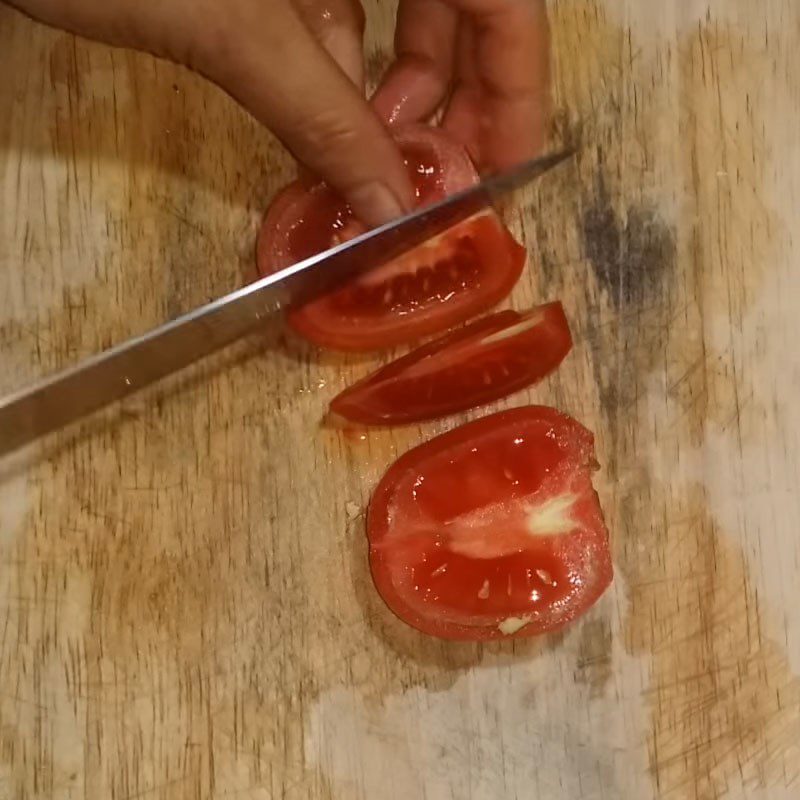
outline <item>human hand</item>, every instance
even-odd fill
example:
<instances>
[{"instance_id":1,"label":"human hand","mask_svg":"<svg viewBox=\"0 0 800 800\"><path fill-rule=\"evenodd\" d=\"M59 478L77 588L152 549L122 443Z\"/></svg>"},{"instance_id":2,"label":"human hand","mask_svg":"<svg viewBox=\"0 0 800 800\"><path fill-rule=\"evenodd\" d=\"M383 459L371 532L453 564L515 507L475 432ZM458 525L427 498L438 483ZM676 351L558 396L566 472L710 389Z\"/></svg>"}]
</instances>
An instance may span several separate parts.
<instances>
[{"instance_id":1,"label":"human hand","mask_svg":"<svg viewBox=\"0 0 800 800\"><path fill-rule=\"evenodd\" d=\"M379 224L399 215L412 204L413 193L400 153L379 118L366 103L363 92L363 13L357 0L163 0L156 2L137 0L10 0L11 4L43 22L109 43L148 51L200 71L234 97L282 140L295 157L340 192L350 203L358 217L369 224Z\"/></svg>"},{"instance_id":2,"label":"human hand","mask_svg":"<svg viewBox=\"0 0 800 800\"><path fill-rule=\"evenodd\" d=\"M400 124L427 118L445 102L442 126L457 140L464 144L480 168L492 170L511 166L537 154L543 145L549 104L549 32L545 0L400 0L395 39L396 59L372 100L375 109L391 124Z\"/></svg>"}]
</instances>

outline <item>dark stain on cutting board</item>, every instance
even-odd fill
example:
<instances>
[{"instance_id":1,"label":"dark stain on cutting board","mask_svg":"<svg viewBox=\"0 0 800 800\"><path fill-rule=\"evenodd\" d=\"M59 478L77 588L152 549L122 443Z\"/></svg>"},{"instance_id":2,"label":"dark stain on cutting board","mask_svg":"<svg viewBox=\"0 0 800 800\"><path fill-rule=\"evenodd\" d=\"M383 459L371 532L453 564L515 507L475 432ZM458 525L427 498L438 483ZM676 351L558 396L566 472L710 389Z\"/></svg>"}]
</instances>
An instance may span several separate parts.
<instances>
[{"instance_id":1,"label":"dark stain on cutting board","mask_svg":"<svg viewBox=\"0 0 800 800\"><path fill-rule=\"evenodd\" d=\"M613 204L602 168L602 155L601 166L597 173L595 190L585 203L580 222L584 252L600 285L617 311L630 306L643 306L655 300L661 294L666 276L674 272L676 251L674 231L660 218L655 207L641 204L628 206L624 214L619 214Z\"/></svg>"}]
</instances>

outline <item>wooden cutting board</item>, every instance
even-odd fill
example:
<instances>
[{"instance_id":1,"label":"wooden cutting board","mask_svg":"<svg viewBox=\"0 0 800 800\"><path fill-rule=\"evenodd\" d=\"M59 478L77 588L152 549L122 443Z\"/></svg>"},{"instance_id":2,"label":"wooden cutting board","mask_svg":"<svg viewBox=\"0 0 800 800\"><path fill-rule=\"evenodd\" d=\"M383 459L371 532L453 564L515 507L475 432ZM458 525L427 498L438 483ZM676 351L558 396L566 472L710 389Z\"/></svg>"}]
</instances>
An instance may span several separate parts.
<instances>
[{"instance_id":1,"label":"wooden cutting board","mask_svg":"<svg viewBox=\"0 0 800 800\"><path fill-rule=\"evenodd\" d=\"M455 421L349 440L318 427L325 405L336 391L367 371L371 361L326 357L273 333L241 345L211 363L0 464L0 798L45 798L486 800L800 798L800 355L800 238L796 233L800 210L800 8L795 0L680 0L564 0L554 5L556 139L582 143L580 159L531 190L511 222L530 250L530 269L511 300L516 307L561 297L573 322L576 349L553 380L502 405L541 402L559 405L596 431L603 468L598 483L613 537L616 583L589 616L560 635L514 644L443 644L395 621L376 595L368 577L362 511L377 477L397 454ZM180 68L47 30L2 7L0 19L0 390L8 390L217 296L251 278L254 232L268 199L293 171L279 145L220 92ZM368 71L373 82L390 59L392 4L369 4Z\"/></svg>"}]
</instances>

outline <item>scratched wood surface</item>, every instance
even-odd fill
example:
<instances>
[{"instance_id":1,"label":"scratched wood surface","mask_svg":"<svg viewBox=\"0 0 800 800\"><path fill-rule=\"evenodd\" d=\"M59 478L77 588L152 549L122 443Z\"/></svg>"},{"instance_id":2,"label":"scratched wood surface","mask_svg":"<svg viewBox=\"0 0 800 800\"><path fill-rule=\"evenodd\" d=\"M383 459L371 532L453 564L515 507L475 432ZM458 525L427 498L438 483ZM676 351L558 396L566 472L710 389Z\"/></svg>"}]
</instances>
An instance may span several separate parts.
<instances>
[{"instance_id":1,"label":"scratched wood surface","mask_svg":"<svg viewBox=\"0 0 800 800\"><path fill-rule=\"evenodd\" d=\"M318 428L326 400L369 367L363 360L322 357L273 331L68 433L0 462L0 798L92 798L483 799L748 798L800 798L800 404L800 240L794 233L800 214L800 8L795 0L646 3L636 0L561 0L553 10L556 139L581 142L581 158L527 195L513 223L531 251L530 267L512 303L562 297L573 322L577 346L559 374L529 396L572 412L596 431L603 470L598 481L612 534L616 584L588 617L560 635L514 645L441 644L404 627L384 609L368 578L361 511L387 462L441 425L349 440ZM179 68L47 30L0 7L0 390L8 390L240 285L252 272L253 236L261 210L293 169L279 146L218 91ZM371 6L367 66L373 80L388 61L392 8Z\"/></svg>"}]
</instances>

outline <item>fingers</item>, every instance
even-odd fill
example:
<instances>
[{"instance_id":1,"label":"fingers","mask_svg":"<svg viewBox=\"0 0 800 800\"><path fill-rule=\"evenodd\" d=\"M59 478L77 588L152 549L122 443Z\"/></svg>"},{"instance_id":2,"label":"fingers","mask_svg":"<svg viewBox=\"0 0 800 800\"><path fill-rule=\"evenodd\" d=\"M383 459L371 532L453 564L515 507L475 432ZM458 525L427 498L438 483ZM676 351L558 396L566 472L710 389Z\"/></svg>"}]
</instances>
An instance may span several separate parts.
<instances>
[{"instance_id":1,"label":"fingers","mask_svg":"<svg viewBox=\"0 0 800 800\"><path fill-rule=\"evenodd\" d=\"M346 198L363 221L373 225L388 221L412 206L413 191L399 150L377 116L367 104L359 90L318 43L292 5L279 1L272 3L232 3L228 10L229 24L214 45L205 44L199 66L280 138L296 158L325 180Z\"/></svg>"},{"instance_id":2,"label":"fingers","mask_svg":"<svg viewBox=\"0 0 800 800\"><path fill-rule=\"evenodd\" d=\"M364 12L359 0L327 0L324 4L316 0L294 0L295 5L308 28L354 84L363 90L364 82L363 37L365 22Z\"/></svg>"},{"instance_id":3,"label":"fingers","mask_svg":"<svg viewBox=\"0 0 800 800\"><path fill-rule=\"evenodd\" d=\"M549 104L549 32L545 0L401 0L398 14L395 47L397 57L371 102L380 116L392 124L416 121L430 116L453 88L443 124L453 136L467 146L472 156L483 169L500 169L534 156L543 147Z\"/></svg>"},{"instance_id":4,"label":"fingers","mask_svg":"<svg viewBox=\"0 0 800 800\"><path fill-rule=\"evenodd\" d=\"M401 0L398 10L395 43L396 58L372 99L373 106L379 115L391 124L401 124L427 118L439 107L448 92L453 71L458 14L456 10L441 0Z\"/></svg>"},{"instance_id":5,"label":"fingers","mask_svg":"<svg viewBox=\"0 0 800 800\"><path fill-rule=\"evenodd\" d=\"M543 146L549 105L549 30L544 0L446 0L469 16L468 21L460 27L454 91L443 123L451 133L465 143L482 168L497 169L510 166L537 154Z\"/></svg>"}]
</instances>

